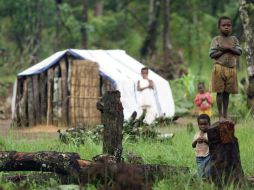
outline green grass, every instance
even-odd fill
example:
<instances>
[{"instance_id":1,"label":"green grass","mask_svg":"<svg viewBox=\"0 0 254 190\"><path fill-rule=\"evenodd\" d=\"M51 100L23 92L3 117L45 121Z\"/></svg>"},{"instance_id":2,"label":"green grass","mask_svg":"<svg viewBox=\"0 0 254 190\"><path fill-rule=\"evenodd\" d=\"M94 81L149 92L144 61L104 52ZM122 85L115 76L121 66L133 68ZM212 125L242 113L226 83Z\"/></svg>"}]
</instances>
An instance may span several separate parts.
<instances>
[{"instance_id":1,"label":"green grass","mask_svg":"<svg viewBox=\"0 0 254 190\"><path fill-rule=\"evenodd\" d=\"M188 166L190 169L190 174L171 176L162 180L155 181L154 190L165 189L165 190L174 189L215 189L214 185L204 182L201 179L193 178L196 170L195 155L193 150L191 144L195 131L188 133L185 125L174 125L159 129L160 131L176 133L172 140L162 141L145 139L141 139L137 142L131 142L124 138L124 157L128 152L132 152L142 157L145 163L167 164L177 166ZM93 143L92 141L88 139L85 144L79 147L72 144L68 145L62 143L57 139L51 137L53 136L41 135L36 137L31 134L18 139L16 133L12 133L5 139L0 139L0 146L1 150L12 150L29 152L34 151L49 151L72 152L78 152L83 159L90 159L94 156L101 153L102 149L102 145ZM252 125L254 120L251 117L246 120L242 120L239 124L236 125L236 136L239 141L242 165L246 176L250 176L254 175L254 166L253 162L254 148L254 143L253 139L254 135L254 129ZM26 189L45 189L46 187L55 187L60 184L53 179L43 184L39 184L34 181L30 181ZM17 189L17 186L2 181L0 184L6 189ZM87 189L96 189L91 184ZM233 185L224 189L234 189ZM195 124L195 119L190 119L191 122ZM249 186L244 189L251 189ZM196 131L198 127L194 127Z\"/></svg>"}]
</instances>

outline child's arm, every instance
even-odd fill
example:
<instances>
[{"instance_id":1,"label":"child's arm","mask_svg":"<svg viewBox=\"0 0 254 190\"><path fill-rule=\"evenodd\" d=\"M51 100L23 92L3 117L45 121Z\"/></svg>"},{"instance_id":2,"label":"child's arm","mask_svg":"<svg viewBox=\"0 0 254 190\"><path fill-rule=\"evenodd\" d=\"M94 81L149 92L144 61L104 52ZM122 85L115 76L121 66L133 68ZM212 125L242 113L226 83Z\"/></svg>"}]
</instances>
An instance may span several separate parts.
<instances>
[{"instance_id":1,"label":"child's arm","mask_svg":"<svg viewBox=\"0 0 254 190\"><path fill-rule=\"evenodd\" d=\"M208 144L208 140L207 139L203 139L203 141L207 144Z\"/></svg>"},{"instance_id":2,"label":"child's arm","mask_svg":"<svg viewBox=\"0 0 254 190\"><path fill-rule=\"evenodd\" d=\"M210 58L215 59L219 58L221 56L227 52L225 52L220 50L219 48L218 37L214 37L216 38L213 38L210 46L209 54Z\"/></svg>"},{"instance_id":3,"label":"child's arm","mask_svg":"<svg viewBox=\"0 0 254 190\"><path fill-rule=\"evenodd\" d=\"M220 51L222 51L226 53L231 53L231 54L240 56L242 53L241 49L240 49L236 47L232 47L222 46L221 48L220 46Z\"/></svg>"},{"instance_id":4,"label":"child's arm","mask_svg":"<svg viewBox=\"0 0 254 190\"><path fill-rule=\"evenodd\" d=\"M194 102L196 106L200 106L202 102L202 101L199 95L195 95L197 96L195 97Z\"/></svg>"},{"instance_id":5,"label":"child's arm","mask_svg":"<svg viewBox=\"0 0 254 190\"><path fill-rule=\"evenodd\" d=\"M192 142L192 148L195 148L197 144L197 140L196 140Z\"/></svg>"},{"instance_id":6,"label":"child's arm","mask_svg":"<svg viewBox=\"0 0 254 190\"><path fill-rule=\"evenodd\" d=\"M138 81L137 85L137 89L138 91L142 91L147 88L149 87L145 87L141 88L140 85L140 81Z\"/></svg>"},{"instance_id":7,"label":"child's arm","mask_svg":"<svg viewBox=\"0 0 254 190\"><path fill-rule=\"evenodd\" d=\"M242 54L242 50L239 44L239 43L238 39L234 36L233 36L230 38L234 41L234 45L232 46L226 46L220 47L222 51L224 51L230 53L234 55L240 56Z\"/></svg>"},{"instance_id":8,"label":"child's arm","mask_svg":"<svg viewBox=\"0 0 254 190\"><path fill-rule=\"evenodd\" d=\"M149 80L149 84L148 88L154 89L154 84L152 80Z\"/></svg>"},{"instance_id":9,"label":"child's arm","mask_svg":"<svg viewBox=\"0 0 254 190\"><path fill-rule=\"evenodd\" d=\"M218 51L215 51L211 53L210 52L210 57L213 59L217 59L218 58L224 54L227 52L225 52L220 50L216 50Z\"/></svg>"},{"instance_id":10,"label":"child's arm","mask_svg":"<svg viewBox=\"0 0 254 190\"><path fill-rule=\"evenodd\" d=\"M206 98L208 103L210 104L214 103L212 101L212 99L211 95L207 93Z\"/></svg>"}]
</instances>

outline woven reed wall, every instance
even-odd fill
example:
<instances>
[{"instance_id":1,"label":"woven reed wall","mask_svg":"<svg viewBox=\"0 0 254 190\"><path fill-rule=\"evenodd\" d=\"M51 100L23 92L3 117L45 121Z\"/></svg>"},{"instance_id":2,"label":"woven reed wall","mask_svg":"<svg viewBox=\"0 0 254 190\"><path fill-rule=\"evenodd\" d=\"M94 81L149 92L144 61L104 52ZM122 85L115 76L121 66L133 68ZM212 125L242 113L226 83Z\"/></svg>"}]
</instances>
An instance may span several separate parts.
<instances>
[{"instance_id":1,"label":"woven reed wall","mask_svg":"<svg viewBox=\"0 0 254 190\"><path fill-rule=\"evenodd\" d=\"M99 96L99 72L98 65L94 62L87 61L81 60L73 60L71 67L70 91L70 106L69 113L71 124L72 126L76 126L79 124L90 124L88 125L97 124L101 124L101 117L100 113L96 108L96 104L98 100Z\"/></svg>"}]
</instances>

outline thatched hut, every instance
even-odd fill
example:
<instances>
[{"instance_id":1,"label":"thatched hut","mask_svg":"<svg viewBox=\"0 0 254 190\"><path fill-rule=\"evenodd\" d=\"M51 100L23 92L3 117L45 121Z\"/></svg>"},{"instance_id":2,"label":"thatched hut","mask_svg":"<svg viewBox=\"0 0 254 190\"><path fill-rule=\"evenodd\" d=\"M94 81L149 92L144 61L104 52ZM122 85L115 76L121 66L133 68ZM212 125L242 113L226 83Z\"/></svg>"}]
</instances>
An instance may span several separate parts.
<instances>
[{"instance_id":1,"label":"thatched hut","mask_svg":"<svg viewBox=\"0 0 254 190\"><path fill-rule=\"evenodd\" d=\"M13 97L13 119L17 126L31 126L40 124L55 125L77 126L79 124L100 124L100 114L96 107L96 103L106 90L118 89L121 93L121 99L124 109L124 113L125 119L128 119L133 111L138 111L136 95L136 82L140 76L140 69L144 66L121 50L81 50L69 49L56 53L39 63L18 74ZM153 72L151 71L150 77L153 79L156 85L156 91L157 103L156 108L158 115L174 116L174 104L170 88L168 82Z\"/></svg>"}]
</instances>

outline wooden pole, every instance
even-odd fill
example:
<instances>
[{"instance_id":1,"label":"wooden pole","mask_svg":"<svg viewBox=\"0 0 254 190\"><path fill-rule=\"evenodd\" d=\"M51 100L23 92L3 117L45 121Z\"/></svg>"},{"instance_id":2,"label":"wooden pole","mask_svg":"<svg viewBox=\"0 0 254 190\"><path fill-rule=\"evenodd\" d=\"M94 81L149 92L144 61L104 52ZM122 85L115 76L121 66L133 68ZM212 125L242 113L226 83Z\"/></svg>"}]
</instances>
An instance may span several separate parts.
<instances>
[{"instance_id":1,"label":"wooden pole","mask_svg":"<svg viewBox=\"0 0 254 190\"><path fill-rule=\"evenodd\" d=\"M16 124L17 127L21 127L22 125L21 120L22 122L22 105L19 104L21 104L22 96L22 82L24 82L20 79L17 79L17 87L16 98L15 103L16 101L15 110L15 119L14 117Z\"/></svg>"},{"instance_id":2,"label":"wooden pole","mask_svg":"<svg viewBox=\"0 0 254 190\"><path fill-rule=\"evenodd\" d=\"M53 70L51 67L49 70L48 68L47 74L48 78L47 79L47 125L52 125L53 123L53 73L54 75Z\"/></svg>"},{"instance_id":3,"label":"wooden pole","mask_svg":"<svg viewBox=\"0 0 254 190\"><path fill-rule=\"evenodd\" d=\"M101 111L102 115L102 123L104 126L103 147L103 153L104 153L116 156L118 162L122 161L121 160L122 150L122 139L123 137L122 132L124 117L123 112L123 108L120 99L120 92L118 91L109 91L107 92L106 92L102 99L102 101L97 103L97 109Z\"/></svg>"},{"instance_id":4,"label":"wooden pole","mask_svg":"<svg viewBox=\"0 0 254 190\"><path fill-rule=\"evenodd\" d=\"M22 111L23 109L22 113L23 111L22 122L22 126L24 126L28 127L29 125L29 118L28 114L29 116L28 109L28 83L27 81L29 80L25 79L23 82L23 101L22 99L23 103L22 104L23 106Z\"/></svg>"},{"instance_id":5,"label":"wooden pole","mask_svg":"<svg viewBox=\"0 0 254 190\"><path fill-rule=\"evenodd\" d=\"M53 107L53 124L57 126L58 126L59 117L58 116L58 98L59 88L58 84L59 78L59 65L57 65L54 69L53 73L54 72L53 76L54 74L53 81L53 95L52 99L53 105L52 103Z\"/></svg>"},{"instance_id":6,"label":"wooden pole","mask_svg":"<svg viewBox=\"0 0 254 190\"><path fill-rule=\"evenodd\" d=\"M35 116L36 116L35 118L37 126L39 124L41 124L41 111L40 96L40 90L39 75L34 75L33 77L32 75L33 81L33 86L34 100L34 104Z\"/></svg>"},{"instance_id":7,"label":"wooden pole","mask_svg":"<svg viewBox=\"0 0 254 190\"><path fill-rule=\"evenodd\" d=\"M34 95L33 86L33 77L31 76L27 78L28 88L28 118L29 126L35 126L36 124L36 115Z\"/></svg>"},{"instance_id":8,"label":"wooden pole","mask_svg":"<svg viewBox=\"0 0 254 190\"><path fill-rule=\"evenodd\" d=\"M40 81L39 79L40 87L39 91L40 95L40 102L41 122L42 124L46 124L47 120L46 117L47 119L47 74L46 72L42 72L40 75Z\"/></svg>"},{"instance_id":9,"label":"wooden pole","mask_svg":"<svg viewBox=\"0 0 254 190\"><path fill-rule=\"evenodd\" d=\"M62 116L62 121L64 125L68 126L68 106L69 102L68 97L68 78L67 63L67 59L64 60L60 62L60 63L62 83L62 110L61 108Z\"/></svg>"}]
</instances>

